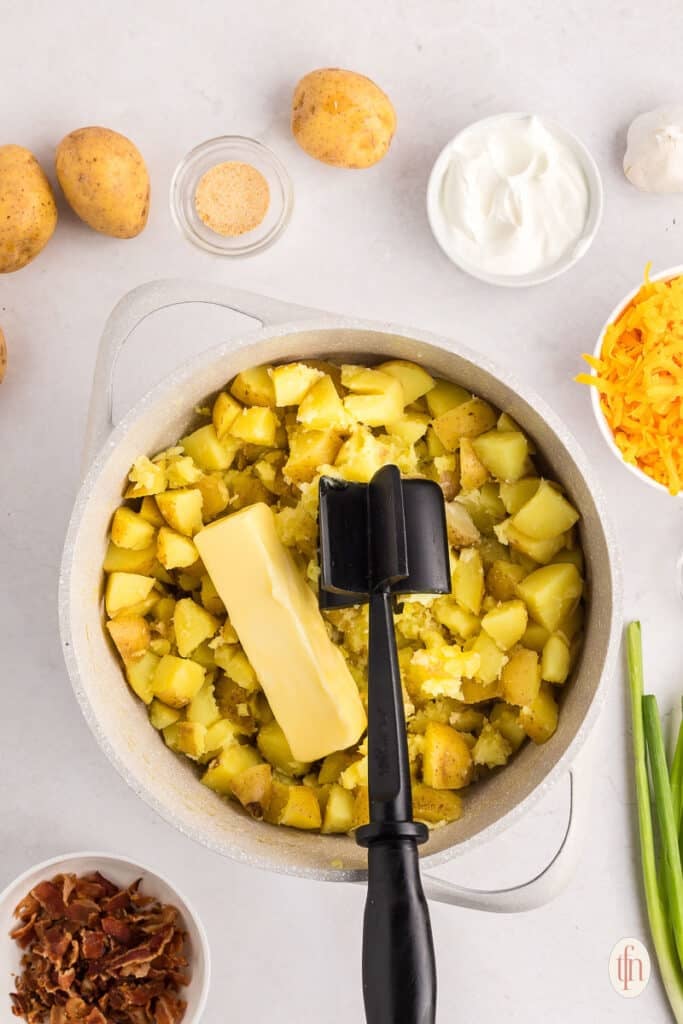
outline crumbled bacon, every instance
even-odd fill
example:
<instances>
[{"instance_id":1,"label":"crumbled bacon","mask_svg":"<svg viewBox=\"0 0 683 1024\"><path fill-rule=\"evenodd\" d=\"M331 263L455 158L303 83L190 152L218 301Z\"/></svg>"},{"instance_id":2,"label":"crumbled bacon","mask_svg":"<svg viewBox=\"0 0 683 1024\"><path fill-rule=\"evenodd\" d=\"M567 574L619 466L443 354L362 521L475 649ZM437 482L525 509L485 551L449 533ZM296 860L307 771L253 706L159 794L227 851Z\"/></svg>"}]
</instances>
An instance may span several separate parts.
<instances>
[{"instance_id":1,"label":"crumbled bacon","mask_svg":"<svg viewBox=\"0 0 683 1024\"><path fill-rule=\"evenodd\" d=\"M190 982L185 948L187 939L176 909L140 892L140 879L122 890L98 872L86 876L64 875L40 883L14 909L18 923L10 934L24 952L21 975L16 978L16 991L11 995L13 1016L23 1018L29 1024L181 1024L187 1006L178 992Z\"/></svg>"}]
</instances>

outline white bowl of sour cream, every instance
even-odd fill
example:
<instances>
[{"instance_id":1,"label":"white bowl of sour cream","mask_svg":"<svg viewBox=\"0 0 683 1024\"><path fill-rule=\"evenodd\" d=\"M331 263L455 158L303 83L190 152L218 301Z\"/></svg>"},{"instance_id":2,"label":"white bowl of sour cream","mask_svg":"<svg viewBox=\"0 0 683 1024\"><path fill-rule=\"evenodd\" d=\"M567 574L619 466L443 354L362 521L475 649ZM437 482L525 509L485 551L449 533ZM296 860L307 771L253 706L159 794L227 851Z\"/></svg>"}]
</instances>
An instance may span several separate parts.
<instances>
[{"instance_id":1,"label":"white bowl of sour cream","mask_svg":"<svg viewBox=\"0 0 683 1024\"><path fill-rule=\"evenodd\" d=\"M597 165L585 146L577 138L550 120L527 113L504 113L475 122L458 133L441 151L432 169L427 190L427 212L433 234L446 255L462 270L489 283L514 287L535 285L557 276L577 263L591 245L602 219L603 189Z\"/></svg>"}]
</instances>

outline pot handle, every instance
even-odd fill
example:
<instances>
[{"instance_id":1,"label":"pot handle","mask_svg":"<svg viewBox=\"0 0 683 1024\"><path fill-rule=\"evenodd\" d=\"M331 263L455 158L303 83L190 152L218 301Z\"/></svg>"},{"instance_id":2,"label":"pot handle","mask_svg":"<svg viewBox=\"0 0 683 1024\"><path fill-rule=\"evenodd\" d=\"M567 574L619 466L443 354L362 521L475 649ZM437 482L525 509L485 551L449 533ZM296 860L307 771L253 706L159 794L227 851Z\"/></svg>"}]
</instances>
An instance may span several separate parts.
<instances>
[{"instance_id":1,"label":"pot handle","mask_svg":"<svg viewBox=\"0 0 683 1024\"><path fill-rule=\"evenodd\" d=\"M496 890L478 890L460 886L449 881L425 874L423 880L425 894L430 899L460 907L501 914L526 912L540 907L550 902L563 891L573 876L582 851L590 814L590 797L593 777L591 752L585 749L580 759L568 773L570 799L567 826L560 845L550 862L531 880L509 888Z\"/></svg>"},{"instance_id":2,"label":"pot handle","mask_svg":"<svg viewBox=\"0 0 683 1024\"><path fill-rule=\"evenodd\" d=\"M163 279L143 284L129 292L120 300L109 315L100 341L94 373L84 449L84 468L88 467L114 426L112 417L114 373L117 359L124 345L136 327L151 314L174 305L196 302L221 306L250 317L266 326L307 319L320 315L318 311L217 283L177 279Z\"/></svg>"}]
</instances>

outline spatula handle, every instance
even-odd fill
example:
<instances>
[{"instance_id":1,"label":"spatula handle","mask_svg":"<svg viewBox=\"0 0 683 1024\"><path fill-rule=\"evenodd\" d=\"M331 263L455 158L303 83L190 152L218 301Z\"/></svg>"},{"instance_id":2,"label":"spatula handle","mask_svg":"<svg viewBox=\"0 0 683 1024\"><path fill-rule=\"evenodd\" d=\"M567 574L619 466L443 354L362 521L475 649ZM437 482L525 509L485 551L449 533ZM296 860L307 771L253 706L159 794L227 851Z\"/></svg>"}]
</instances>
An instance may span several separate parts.
<instances>
[{"instance_id":1,"label":"spatula handle","mask_svg":"<svg viewBox=\"0 0 683 1024\"><path fill-rule=\"evenodd\" d=\"M411 838L385 838L371 843L368 848L368 893L365 911L363 945L363 984L367 1024L434 1024L436 1008L436 975L433 943L428 908L421 883L416 840Z\"/></svg>"}]
</instances>

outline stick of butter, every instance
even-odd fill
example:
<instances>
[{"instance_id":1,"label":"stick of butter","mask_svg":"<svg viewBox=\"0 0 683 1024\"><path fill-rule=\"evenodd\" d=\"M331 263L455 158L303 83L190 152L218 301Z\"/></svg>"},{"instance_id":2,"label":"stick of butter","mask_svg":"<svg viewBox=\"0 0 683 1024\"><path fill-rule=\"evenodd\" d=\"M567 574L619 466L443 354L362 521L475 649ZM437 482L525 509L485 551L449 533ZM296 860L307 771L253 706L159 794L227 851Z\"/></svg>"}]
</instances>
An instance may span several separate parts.
<instances>
[{"instance_id":1,"label":"stick of butter","mask_svg":"<svg viewBox=\"0 0 683 1024\"><path fill-rule=\"evenodd\" d=\"M315 597L285 546L278 537L273 511L264 503L256 503L216 521L198 533L193 539L208 573L229 614L230 620L267 696L273 712L297 760L312 761L357 743L366 725L366 717L356 684L339 649L331 642Z\"/></svg>"}]
</instances>

